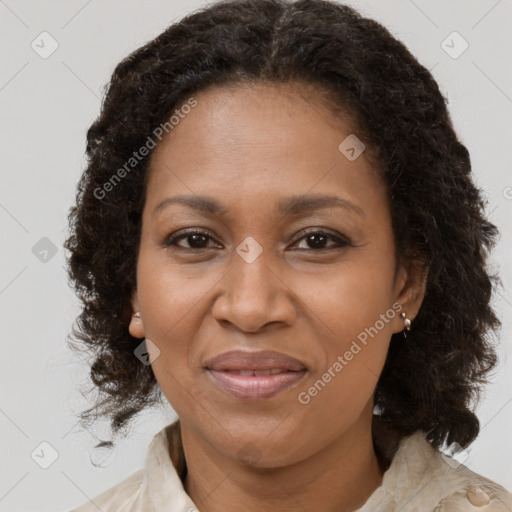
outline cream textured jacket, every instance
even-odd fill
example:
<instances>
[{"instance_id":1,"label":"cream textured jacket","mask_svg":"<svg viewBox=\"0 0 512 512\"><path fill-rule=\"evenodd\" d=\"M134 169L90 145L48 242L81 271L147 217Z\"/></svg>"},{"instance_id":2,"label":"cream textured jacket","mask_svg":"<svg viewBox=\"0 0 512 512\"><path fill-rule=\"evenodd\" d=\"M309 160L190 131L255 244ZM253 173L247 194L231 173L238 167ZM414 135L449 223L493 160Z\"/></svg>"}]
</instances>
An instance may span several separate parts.
<instances>
[{"instance_id":1,"label":"cream textured jacket","mask_svg":"<svg viewBox=\"0 0 512 512\"><path fill-rule=\"evenodd\" d=\"M421 432L417 431L413 435L402 439L392 451L390 465L384 474L381 486L377 488L358 512L467 512L471 511L490 512L512 512L512 494L499 485L471 471L463 465L457 465L453 459L447 459L427 442ZM160 431L154 438L148 448L145 466L120 483L72 511L73 512L197 512L198 508L184 490L183 483L186 473L186 467L180 433L179 420ZM390 451L388 446L382 448L384 453Z\"/></svg>"}]
</instances>

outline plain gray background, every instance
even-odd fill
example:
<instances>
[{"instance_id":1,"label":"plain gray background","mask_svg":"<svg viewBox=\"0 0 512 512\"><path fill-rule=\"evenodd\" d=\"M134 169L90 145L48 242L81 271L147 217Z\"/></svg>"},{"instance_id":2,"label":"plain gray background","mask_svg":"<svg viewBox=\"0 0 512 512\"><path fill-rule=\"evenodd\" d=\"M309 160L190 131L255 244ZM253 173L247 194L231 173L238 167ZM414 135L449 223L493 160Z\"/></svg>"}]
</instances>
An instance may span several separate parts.
<instances>
[{"instance_id":1,"label":"plain gray background","mask_svg":"<svg viewBox=\"0 0 512 512\"><path fill-rule=\"evenodd\" d=\"M68 1L0 0L1 76L0 80L1 134L2 139L0 205L2 241L0 276L0 306L2 337L0 420L1 434L0 511L51 511L71 509L115 484L143 466L146 447L156 433L176 418L170 406L140 415L129 438L121 441L100 470L90 463L105 456L91 449L105 431L103 424L87 432L79 431L74 414L87 405L80 395L89 367L66 349L65 338L78 311L78 304L66 283L62 245L65 237L66 217L73 200L76 183L85 164L85 133L100 110L102 91L115 66L126 55L205 2L195 1L74 0ZM512 490L512 364L510 360L512 345L512 227L512 153L511 149L512 73L510 65L510 28L512 24L511 0L416 0L358 1L346 2L386 25L434 75L446 97L457 133L471 153L476 183L487 192L489 216L503 232L491 264L500 271L504 286L495 303L502 320L500 366L477 411L483 427L480 435L470 448L465 465ZM49 37L40 33L47 31L59 46L46 60L30 46L45 37L45 50L51 49ZM45 454L39 458L49 461L54 449L57 458L47 470L36 463L30 454ZM454 30L470 45L465 52L453 59L464 43ZM449 35L452 57L441 46Z\"/></svg>"}]
</instances>

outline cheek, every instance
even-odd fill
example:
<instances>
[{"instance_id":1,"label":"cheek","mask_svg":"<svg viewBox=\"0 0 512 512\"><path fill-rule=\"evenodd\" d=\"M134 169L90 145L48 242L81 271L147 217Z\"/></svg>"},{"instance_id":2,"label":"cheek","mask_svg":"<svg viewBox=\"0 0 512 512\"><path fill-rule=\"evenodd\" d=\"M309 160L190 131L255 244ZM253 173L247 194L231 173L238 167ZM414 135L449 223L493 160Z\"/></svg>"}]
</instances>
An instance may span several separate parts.
<instances>
[{"instance_id":1,"label":"cheek","mask_svg":"<svg viewBox=\"0 0 512 512\"><path fill-rule=\"evenodd\" d=\"M322 322L329 326L329 336L319 338L320 346L325 352L325 363L315 370L307 381L297 392L297 405L303 417L303 426L307 426L308 431L323 431L323 438L334 438L340 430L348 428L361 415L372 399L379 377L385 362L392 330L391 318L382 321L380 315L389 310L389 294L379 292L375 282L358 279L354 272L351 276L333 283L337 290L326 290L330 300L319 302L316 310L322 318ZM390 317L398 313L391 309Z\"/></svg>"},{"instance_id":2,"label":"cheek","mask_svg":"<svg viewBox=\"0 0 512 512\"><path fill-rule=\"evenodd\" d=\"M179 345L178 340L183 337L177 334L185 327L188 318L194 315L194 311L197 306L201 307L201 301L218 279L218 272L188 272L184 266L173 262L167 255L165 250L153 250L147 249L140 252L139 256L137 277L139 298L145 309L144 313L146 336L150 338L154 337L156 342L165 343L172 339Z\"/></svg>"},{"instance_id":3,"label":"cheek","mask_svg":"<svg viewBox=\"0 0 512 512\"><path fill-rule=\"evenodd\" d=\"M306 402L322 416L328 409L334 414L356 415L372 395L385 361L395 319L399 313L393 307L393 283L394 261L391 253L381 252L376 256L375 250L368 248L357 257L346 261L330 274L329 280L311 279L301 285L303 300L314 314L308 316L316 322L316 337L325 354L325 361L317 368L305 387L301 389L305 394L301 403Z\"/></svg>"},{"instance_id":4,"label":"cheek","mask_svg":"<svg viewBox=\"0 0 512 512\"><path fill-rule=\"evenodd\" d=\"M301 301L316 314L312 316L325 337L326 345L330 350L343 351L348 349L352 340L358 339L364 343L365 335L379 340L385 345L393 331L392 321L396 314L392 307L394 298L393 287L394 260L384 252L376 254L376 250L368 247L338 265L325 275L297 276L295 285L300 292Z\"/></svg>"},{"instance_id":5,"label":"cheek","mask_svg":"<svg viewBox=\"0 0 512 512\"><path fill-rule=\"evenodd\" d=\"M152 365L155 376L162 390L170 402L180 398L180 384L184 379L191 380L187 375L187 369L190 365L189 352L191 342L196 335L198 324L197 316L203 305L201 301L205 296L206 292L216 281L206 273L202 279L188 279L178 265L171 264L164 251L141 251L139 255L137 278L139 299L142 305L145 337L155 343L159 350L158 356Z\"/></svg>"}]
</instances>

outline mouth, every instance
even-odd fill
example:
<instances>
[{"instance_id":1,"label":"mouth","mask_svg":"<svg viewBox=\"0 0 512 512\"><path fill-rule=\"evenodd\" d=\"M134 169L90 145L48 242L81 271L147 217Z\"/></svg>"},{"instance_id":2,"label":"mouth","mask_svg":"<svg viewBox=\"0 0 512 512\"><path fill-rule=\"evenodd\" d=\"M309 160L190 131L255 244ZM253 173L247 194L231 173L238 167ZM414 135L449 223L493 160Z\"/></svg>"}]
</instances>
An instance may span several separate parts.
<instances>
[{"instance_id":1,"label":"mouth","mask_svg":"<svg viewBox=\"0 0 512 512\"><path fill-rule=\"evenodd\" d=\"M222 391L233 397L244 400L257 400L266 399L291 388L298 384L308 372L307 366L299 360L284 354L272 351L251 352L239 351L231 351L223 354L206 362L205 370L215 385Z\"/></svg>"},{"instance_id":2,"label":"mouth","mask_svg":"<svg viewBox=\"0 0 512 512\"><path fill-rule=\"evenodd\" d=\"M278 368L274 368L266 370L220 370L232 374L236 375L249 376L270 375L274 375L281 374L292 370L286 370Z\"/></svg>"}]
</instances>

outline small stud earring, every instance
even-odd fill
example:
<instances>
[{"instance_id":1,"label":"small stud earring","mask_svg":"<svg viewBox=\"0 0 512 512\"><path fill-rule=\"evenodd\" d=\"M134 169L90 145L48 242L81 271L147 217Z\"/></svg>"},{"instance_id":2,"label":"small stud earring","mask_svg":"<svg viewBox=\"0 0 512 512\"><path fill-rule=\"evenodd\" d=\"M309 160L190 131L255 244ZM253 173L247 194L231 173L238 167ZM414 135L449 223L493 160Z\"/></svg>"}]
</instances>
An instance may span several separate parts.
<instances>
[{"instance_id":1,"label":"small stud earring","mask_svg":"<svg viewBox=\"0 0 512 512\"><path fill-rule=\"evenodd\" d=\"M137 318L141 318L140 312L136 312L133 316Z\"/></svg>"},{"instance_id":2,"label":"small stud earring","mask_svg":"<svg viewBox=\"0 0 512 512\"><path fill-rule=\"evenodd\" d=\"M405 330L403 331L404 337L405 340L406 338L406 331L410 331L411 329L411 321L407 316L405 312L402 312L400 315L404 322Z\"/></svg>"}]
</instances>

